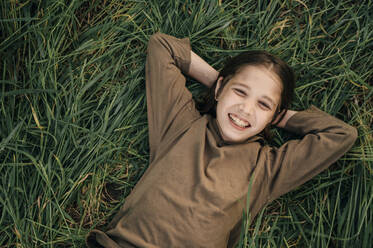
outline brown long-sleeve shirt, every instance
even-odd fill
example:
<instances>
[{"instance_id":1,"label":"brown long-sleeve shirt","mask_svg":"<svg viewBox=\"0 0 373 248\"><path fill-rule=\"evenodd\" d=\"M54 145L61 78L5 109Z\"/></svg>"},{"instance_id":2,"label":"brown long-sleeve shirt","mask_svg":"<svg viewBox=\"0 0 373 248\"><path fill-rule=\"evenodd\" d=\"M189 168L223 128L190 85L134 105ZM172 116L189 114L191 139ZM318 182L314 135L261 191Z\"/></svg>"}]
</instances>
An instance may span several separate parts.
<instances>
[{"instance_id":1,"label":"brown long-sleeve shirt","mask_svg":"<svg viewBox=\"0 0 373 248\"><path fill-rule=\"evenodd\" d=\"M185 78L182 73L188 73L191 53L189 39L178 39L162 34L155 34L149 39L146 69L146 87L148 111L150 154L150 162L149 167L111 223L107 232L94 230L89 233L87 243L89 247L224 247L231 247L236 240L240 227L239 223L246 205L250 179L252 184L249 194L249 213L252 219L264 205L304 183L325 169L343 155L353 144L357 136L356 129L313 106L307 110L299 112L288 120L285 129L300 135L302 138L289 141L278 148L263 145L260 138L255 136L240 144L225 144L220 135L216 120L208 115L202 115L196 110L191 94L185 86Z\"/></svg>"}]
</instances>

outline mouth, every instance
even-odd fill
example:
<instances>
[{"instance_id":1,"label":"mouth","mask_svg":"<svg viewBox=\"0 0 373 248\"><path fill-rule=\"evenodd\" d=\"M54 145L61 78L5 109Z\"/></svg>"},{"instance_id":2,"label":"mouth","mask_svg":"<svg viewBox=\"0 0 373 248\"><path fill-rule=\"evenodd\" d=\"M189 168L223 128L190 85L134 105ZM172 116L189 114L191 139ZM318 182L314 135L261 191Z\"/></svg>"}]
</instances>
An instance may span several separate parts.
<instances>
[{"instance_id":1,"label":"mouth","mask_svg":"<svg viewBox=\"0 0 373 248\"><path fill-rule=\"evenodd\" d=\"M248 128L252 126L251 125L248 121L242 119L236 115L234 114L229 113L228 116L230 120L234 127L235 127L240 130L243 130Z\"/></svg>"}]
</instances>

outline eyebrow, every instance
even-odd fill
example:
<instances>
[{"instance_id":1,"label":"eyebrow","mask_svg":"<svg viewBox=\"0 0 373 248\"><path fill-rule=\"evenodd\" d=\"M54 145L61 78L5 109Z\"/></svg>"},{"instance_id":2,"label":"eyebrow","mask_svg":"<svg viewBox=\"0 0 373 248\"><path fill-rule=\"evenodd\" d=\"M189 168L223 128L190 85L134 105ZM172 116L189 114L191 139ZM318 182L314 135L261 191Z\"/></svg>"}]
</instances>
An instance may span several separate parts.
<instances>
[{"instance_id":1,"label":"eyebrow","mask_svg":"<svg viewBox=\"0 0 373 248\"><path fill-rule=\"evenodd\" d=\"M248 90L252 90L250 89L252 88L247 85L242 83L237 82L233 82L232 85L238 85L248 89ZM269 97L269 96L266 95L262 96L263 98L269 101L272 105L272 106L276 106L275 102Z\"/></svg>"}]
</instances>

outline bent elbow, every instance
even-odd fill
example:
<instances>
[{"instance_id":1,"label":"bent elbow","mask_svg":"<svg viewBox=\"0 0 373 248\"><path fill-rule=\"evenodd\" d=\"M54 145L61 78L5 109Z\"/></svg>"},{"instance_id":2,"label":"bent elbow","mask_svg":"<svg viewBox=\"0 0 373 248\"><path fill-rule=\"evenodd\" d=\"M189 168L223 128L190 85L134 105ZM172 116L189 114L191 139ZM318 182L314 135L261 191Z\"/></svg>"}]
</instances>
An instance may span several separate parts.
<instances>
[{"instance_id":1,"label":"bent elbow","mask_svg":"<svg viewBox=\"0 0 373 248\"><path fill-rule=\"evenodd\" d=\"M148 45L148 49L156 48L160 46L161 46L163 37L162 38L163 34L159 32L156 33L152 34L149 38Z\"/></svg>"},{"instance_id":2,"label":"bent elbow","mask_svg":"<svg viewBox=\"0 0 373 248\"><path fill-rule=\"evenodd\" d=\"M162 34L159 32L157 32L155 33L151 35L150 35L149 39L149 43L159 42L159 40Z\"/></svg>"},{"instance_id":3,"label":"bent elbow","mask_svg":"<svg viewBox=\"0 0 373 248\"><path fill-rule=\"evenodd\" d=\"M351 143L351 145L353 145L357 139L358 137L358 133L357 128L356 128L352 126L351 125L348 132L349 140Z\"/></svg>"},{"instance_id":4,"label":"bent elbow","mask_svg":"<svg viewBox=\"0 0 373 248\"><path fill-rule=\"evenodd\" d=\"M336 132L333 134L337 136L334 136L335 140L334 139L334 144L336 147L340 147L341 151L347 152L354 144L358 137L358 133L356 128L346 123L342 126L340 126L340 129Z\"/></svg>"},{"instance_id":5,"label":"bent elbow","mask_svg":"<svg viewBox=\"0 0 373 248\"><path fill-rule=\"evenodd\" d=\"M358 133L356 128L350 125L346 125L343 129L343 132L341 133L339 133L343 135L341 138L343 139L339 141L343 144L350 149L354 144L358 137Z\"/></svg>"}]
</instances>

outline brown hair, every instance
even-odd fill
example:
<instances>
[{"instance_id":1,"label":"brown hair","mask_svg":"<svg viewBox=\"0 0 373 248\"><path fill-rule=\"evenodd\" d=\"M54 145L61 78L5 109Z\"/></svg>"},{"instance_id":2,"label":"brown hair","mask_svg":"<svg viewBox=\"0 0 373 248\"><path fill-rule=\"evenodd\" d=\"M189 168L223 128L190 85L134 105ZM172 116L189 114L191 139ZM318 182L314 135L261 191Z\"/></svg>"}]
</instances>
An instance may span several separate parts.
<instances>
[{"instance_id":1,"label":"brown hair","mask_svg":"<svg viewBox=\"0 0 373 248\"><path fill-rule=\"evenodd\" d=\"M280 79L282 84L281 102L276 110L273 120L275 120L280 113L281 115L276 124L280 122L286 113L286 111L289 107L292 100L295 84L295 79L293 71L283 60L265 51L259 51L254 51L244 52L228 60L223 68L220 72L218 78L223 77L220 87L218 91L218 96L222 91L223 89L230 80L239 70L248 65L259 66L264 66L271 69ZM198 100L197 107L202 114L210 114L216 118L216 108L217 102L215 99L215 91L217 84L217 80L199 102ZM267 140L271 140L272 136L269 125L262 132L263 135Z\"/></svg>"}]
</instances>

